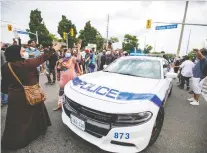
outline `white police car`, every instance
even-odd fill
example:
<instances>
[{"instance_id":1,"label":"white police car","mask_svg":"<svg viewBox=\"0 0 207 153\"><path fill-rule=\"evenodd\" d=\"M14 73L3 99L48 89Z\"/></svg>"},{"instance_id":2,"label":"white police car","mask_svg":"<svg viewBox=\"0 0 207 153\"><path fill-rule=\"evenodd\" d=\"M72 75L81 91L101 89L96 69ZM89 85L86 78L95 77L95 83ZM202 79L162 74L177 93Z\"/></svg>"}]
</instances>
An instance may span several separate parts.
<instances>
[{"instance_id":1,"label":"white police car","mask_svg":"<svg viewBox=\"0 0 207 153\"><path fill-rule=\"evenodd\" d=\"M131 153L138 152L153 144L158 137L162 127L164 118L164 104L171 93L172 89L172 78L176 77L175 73L168 72L168 62L162 58L141 56L143 57L130 57L122 57L118 59L101 71L88 74L78 77L71 81L66 85L64 90L65 98L63 105L62 117L63 123L67 125L71 130L84 139L104 150L112 152L116 152Z\"/></svg>"}]
</instances>

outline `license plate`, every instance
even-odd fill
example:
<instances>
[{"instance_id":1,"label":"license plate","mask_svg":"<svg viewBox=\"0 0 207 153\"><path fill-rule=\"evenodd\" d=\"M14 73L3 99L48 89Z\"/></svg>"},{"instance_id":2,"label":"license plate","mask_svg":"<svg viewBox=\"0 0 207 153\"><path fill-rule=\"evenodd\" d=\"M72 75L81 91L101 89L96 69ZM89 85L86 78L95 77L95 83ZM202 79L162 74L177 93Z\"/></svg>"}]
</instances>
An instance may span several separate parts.
<instances>
[{"instance_id":1,"label":"license plate","mask_svg":"<svg viewBox=\"0 0 207 153\"><path fill-rule=\"evenodd\" d=\"M71 123L80 129L84 131L85 129L85 122L82 120L71 114Z\"/></svg>"}]
</instances>

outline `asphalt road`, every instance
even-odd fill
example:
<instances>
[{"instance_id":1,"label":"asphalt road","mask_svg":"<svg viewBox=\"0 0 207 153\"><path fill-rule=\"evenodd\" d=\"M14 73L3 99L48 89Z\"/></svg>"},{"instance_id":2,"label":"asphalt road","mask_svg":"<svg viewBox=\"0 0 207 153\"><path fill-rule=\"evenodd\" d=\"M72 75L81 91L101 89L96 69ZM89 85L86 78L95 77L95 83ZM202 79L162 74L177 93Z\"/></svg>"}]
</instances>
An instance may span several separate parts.
<instances>
[{"instance_id":1,"label":"asphalt road","mask_svg":"<svg viewBox=\"0 0 207 153\"><path fill-rule=\"evenodd\" d=\"M172 94L165 106L165 118L163 127L160 135L158 139L154 145L141 153L207 153L207 103L202 97L200 101L200 106L191 106L186 99L190 96L187 91L178 89L175 82ZM22 149L14 151L6 151L2 150L2 153L106 153L93 145L85 141L76 135L71 131L62 123L61 116L61 111L53 112L52 109L57 106L58 90L58 85L49 86L43 84L47 81L45 76L41 76L41 82L46 93L48 98L46 102L46 105L52 122L52 126L48 128L46 135L40 137L34 141L28 146ZM1 116L2 124L1 132L3 132L5 121L7 106L3 106L1 109L2 111Z\"/></svg>"}]
</instances>

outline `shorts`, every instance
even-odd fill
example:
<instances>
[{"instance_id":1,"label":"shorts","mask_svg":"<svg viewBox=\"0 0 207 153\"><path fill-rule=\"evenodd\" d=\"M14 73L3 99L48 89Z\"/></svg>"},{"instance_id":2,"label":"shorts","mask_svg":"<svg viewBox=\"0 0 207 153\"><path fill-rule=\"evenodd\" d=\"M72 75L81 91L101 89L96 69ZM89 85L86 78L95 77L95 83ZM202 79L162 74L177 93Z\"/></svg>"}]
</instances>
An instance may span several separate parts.
<instances>
[{"instance_id":1,"label":"shorts","mask_svg":"<svg viewBox=\"0 0 207 153\"><path fill-rule=\"evenodd\" d=\"M200 78L194 78L193 76L192 80L192 84L193 92L196 94L201 94L202 88L205 78L201 80Z\"/></svg>"}]
</instances>

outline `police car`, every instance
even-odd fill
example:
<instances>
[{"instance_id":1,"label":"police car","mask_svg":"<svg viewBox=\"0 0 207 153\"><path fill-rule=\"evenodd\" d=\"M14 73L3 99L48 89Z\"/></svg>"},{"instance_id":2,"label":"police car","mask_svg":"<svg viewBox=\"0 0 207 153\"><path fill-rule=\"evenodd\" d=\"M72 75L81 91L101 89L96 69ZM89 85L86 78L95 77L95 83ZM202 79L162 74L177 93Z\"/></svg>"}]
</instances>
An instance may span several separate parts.
<instances>
[{"instance_id":1,"label":"police car","mask_svg":"<svg viewBox=\"0 0 207 153\"><path fill-rule=\"evenodd\" d=\"M78 77L71 81L66 85L64 90L65 98L62 107L62 117L63 123L69 127L74 132L82 138L104 150L112 152L134 153L141 151L154 143L158 137L162 127L164 118L164 105L167 99L170 95L172 91L172 79L176 77L176 73L168 72L168 62L164 59L159 57L135 56L128 56L119 58L109 65L102 71L91 73Z\"/></svg>"}]
</instances>

